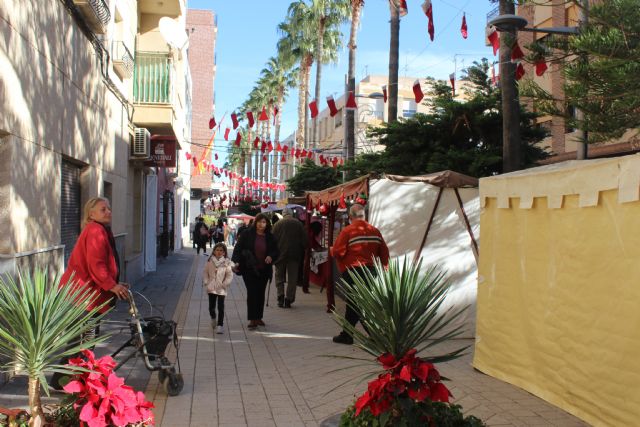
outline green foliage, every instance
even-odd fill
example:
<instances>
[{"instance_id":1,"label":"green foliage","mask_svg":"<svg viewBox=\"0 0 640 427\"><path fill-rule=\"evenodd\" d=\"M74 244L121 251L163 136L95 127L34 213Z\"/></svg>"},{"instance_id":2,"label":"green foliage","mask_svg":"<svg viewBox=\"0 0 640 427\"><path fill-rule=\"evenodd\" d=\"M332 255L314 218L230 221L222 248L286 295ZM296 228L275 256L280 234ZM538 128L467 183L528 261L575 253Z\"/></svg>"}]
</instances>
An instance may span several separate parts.
<instances>
[{"instance_id":1,"label":"green foliage","mask_svg":"<svg viewBox=\"0 0 640 427\"><path fill-rule=\"evenodd\" d=\"M443 273L432 267L423 274L421 270L421 261L416 263L405 260L402 264L396 259L392 259L386 270L378 260L375 265L375 274L365 269L363 274L351 273L354 283L353 287L345 285L345 298L362 312L361 321L368 333L363 333L350 324L344 317L334 312L334 320L353 337L355 345L376 358L382 354L389 353L399 359L412 349L416 349L420 353L457 336L461 333L462 326L446 330L449 324L463 314L467 307L454 309L450 308L443 312L440 310L450 286ZM463 347L449 353L437 356L428 355L421 358L432 363L448 361L461 356L467 347Z\"/></svg>"},{"instance_id":2,"label":"green foliage","mask_svg":"<svg viewBox=\"0 0 640 427\"><path fill-rule=\"evenodd\" d=\"M568 125L588 132L588 142L598 142L620 137L627 129L640 127L640 44L640 8L637 0L611 0L604 2L595 2L590 11L588 24L578 35L569 37L553 36L528 46L535 56L544 56L546 60L562 64L566 81L564 87L565 100L555 99L532 81L527 81L523 86L522 95L533 97L540 112L564 117ZM574 116L572 107L577 108L584 114L584 119Z\"/></svg>"},{"instance_id":3,"label":"green foliage","mask_svg":"<svg viewBox=\"0 0 640 427\"><path fill-rule=\"evenodd\" d=\"M447 170L451 170L475 177L490 176L501 172L503 150L501 100L500 91L492 86L488 73L490 63L485 59L465 70L467 80L470 84L467 101L458 101L452 97L451 88L444 82L432 81L432 88L425 101L431 108L430 114L417 114L409 119L384 124L369 131L369 136L376 138L386 147L385 151L345 164L349 179L371 171L405 175L418 175ZM536 144L547 135L545 130L534 126L534 114L522 111L520 123L525 167L530 166L547 155Z\"/></svg>"},{"instance_id":4,"label":"green foliage","mask_svg":"<svg viewBox=\"0 0 640 427\"><path fill-rule=\"evenodd\" d=\"M87 288L74 289L70 286L60 286L60 277L56 276L51 282L48 278L47 271L37 270L32 274L19 272L17 281L10 276L0 277L0 353L0 357L9 361L1 367L6 371L18 369L26 371L30 378L38 380L47 394L48 388L44 374L54 372L72 374L76 371L71 367L57 364L62 356L70 356L90 347L94 346L108 338L106 335L69 347L72 342L83 333L95 327L104 314L97 314L100 307L87 311L88 306L94 297L92 291Z\"/></svg>"},{"instance_id":5,"label":"green foliage","mask_svg":"<svg viewBox=\"0 0 640 427\"><path fill-rule=\"evenodd\" d=\"M342 414L339 427L388 427L395 426L418 427L433 425L439 427L481 427L485 425L481 420L473 416L469 416L465 417L462 413L461 406L457 405L439 402L433 402L429 400L417 403L411 401L403 402L404 416L400 419L394 419L391 413L387 412L377 417L373 416L368 409L364 410L355 418L355 406L349 407L346 412Z\"/></svg>"},{"instance_id":6,"label":"green foliage","mask_svg":"<svg viewBox=\"0 0 640 427\"><path fill-rule=\"evenodd\" d=\"M329 167L319 166L315 164L310 160L306 160L299 168L294 176L287 180L288 190L294 193L295 196L303 196L306 191L316 191L325 189L331 187L340 183L335 169Z\"/></svg>"}]
</instances>

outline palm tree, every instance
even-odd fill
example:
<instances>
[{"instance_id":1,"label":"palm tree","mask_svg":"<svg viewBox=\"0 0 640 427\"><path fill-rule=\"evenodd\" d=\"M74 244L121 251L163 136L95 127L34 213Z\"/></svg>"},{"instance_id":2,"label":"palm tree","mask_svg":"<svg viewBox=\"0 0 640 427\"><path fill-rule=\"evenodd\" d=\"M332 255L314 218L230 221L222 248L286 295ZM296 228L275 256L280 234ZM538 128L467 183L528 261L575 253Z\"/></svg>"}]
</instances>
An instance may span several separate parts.
<instances>
[{"instance_id":1,"label":"palm tree","mask_svg":"<svg viewBox=\"0 0 640 427\"><path fill-rule=\"evenodd\" d=\"M308 85L311 67L314 61L314 56L317 34L314 34L315 28L315 21L312 13L308 5L303 0L299 0L290 4L287 17L285 21L278 25L278 29L283 36L278 42L278 52L284 52L299 61L298 92L298 124L296 138L296 146L301 148L306 146L307 141L305 137L306 125L306 119L308 99Z\"/></svg>"},{"instance_id":2,"label":"palm tree","mask_svg":"<svg viewBox=\"0 0 640 427\"><path fill-rule=\"evenodd\" d=\"M355 80L356 52L357 46L356 42L358 25L359 26L361 10L364 5L364 0L351 0L351 21L349 42L348 46L349 50L349 58L347 84L347 90L355 92ZM347 134L347 159L354 159L355 155L355 135L354 131L355 127L355 110L347 110L345 123Z\"/></svg>"},{"instance_id":3,"label":"palm tree","mask_svg":"<svg viewBox=\"0 0 640 427\"><path fill-rule=\"evenodd\" d=\"M316 49L315 53L316 63L316 75L314 99L319 102L321 89L322 67L325 57L328 59L334 56L336 52L328 52L328 56L324 51L328 46L325 45L325 34L330 30L338 33L339 40L342 36L339 30L340 25L344 22L349 15L351 0L312 0L311 6L311 12L316 21L317 29ZM313 122L311 140L312 138L312 147L315 148L318 140L318 132L316 120L314 118ZM334 44L330 47L335 49L338 45Z\"/></svg>"},{"instance_id":4,"label":"palm tree","mask_svg":"<svg viewBox=\"0 0 640 427\"><path fill-rule=\"evenodd\" d=\"M388 123L397 121L398 86L399 56L399 39L400 25L399 4L398 0L389 0L390 12L390 38L389 61L388 90Z\"/></svg>"},{"instance_id":5,"label":"palm tree","mask_svg":"<svg viewBox=\"0 0 640 427\"><path fill-rule=\"evenodd\" d=\"M44 422L41 401L41 386L48 395L48 387L45 377L46 373L56 372L64 374L72 374L76 372L73 367L57 364L61 357L76 355L83 349L91 348L109 337L104 336L79 343L73 343L80 336L96 327L99 321L105 315L98 313L102 306L90 310L86 310L93 297L92 292L86 288L75 288L71 286L60 286L60 276L49 280L47 271L36 270L33 274L19 272L17 281L10 276L0 277L0 351L0 357L10 361L3 366L4 370L14 370L18 367L27 372L29 379L28 390L30 411L33 422Z\"/></svg>"}]
</instances>

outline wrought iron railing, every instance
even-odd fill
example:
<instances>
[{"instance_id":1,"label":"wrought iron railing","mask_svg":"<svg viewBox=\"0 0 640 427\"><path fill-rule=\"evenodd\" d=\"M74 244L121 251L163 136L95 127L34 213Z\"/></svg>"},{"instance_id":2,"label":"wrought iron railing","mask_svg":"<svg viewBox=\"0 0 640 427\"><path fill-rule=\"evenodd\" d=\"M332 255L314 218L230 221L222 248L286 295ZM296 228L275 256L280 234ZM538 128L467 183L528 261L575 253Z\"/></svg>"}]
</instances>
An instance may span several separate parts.
<instances>
[{"instance_id":1,"label":"wrought iron railing","mask_svg":"<svg viewBox=\"0 0 640 427\"><path fill-rule=\"evenodd\" d=\"M127 76L132 76L134 69L134 58L130 51L126 45L123 41L112 41L112 50L111 54L113 62L120 62L126 71Z\"/></svg>"},{"instance_id":2,"label":"wrought iron railing","mask_svg":"<svg viewBox=\"0 0 640 427\"><path fill-rule=\"evenodd\" d=\"M487 13L487 22L496 17L499 15L499 6L497 6Z\"/></svg>"},{"instance_id":3,"label":"wrought iron railing","mask_svg":"<svg viewBox=\"0 0 640 427\"><path fill-rule=\"evenodd\" d=\"M109 22L111 17L109 8L105 1L106 0L88 0L88 2L91 6L93 8L94 12L100 21L104 26L107 26Z\"/></svg>"},{"instance_id":4,"label":"wrought iron railing","mask_svg":"<svg viewBox=\"0 0 640 427\"><path fill-rule=\"evenodd\" d=\"M172 87L173 81L172 77L173 71L170 55L166 53L144 52L137 52L135 60L134 79L134 102L143 103L149 103L168 104L172 102Z\"/></svg>"}]
</instances>

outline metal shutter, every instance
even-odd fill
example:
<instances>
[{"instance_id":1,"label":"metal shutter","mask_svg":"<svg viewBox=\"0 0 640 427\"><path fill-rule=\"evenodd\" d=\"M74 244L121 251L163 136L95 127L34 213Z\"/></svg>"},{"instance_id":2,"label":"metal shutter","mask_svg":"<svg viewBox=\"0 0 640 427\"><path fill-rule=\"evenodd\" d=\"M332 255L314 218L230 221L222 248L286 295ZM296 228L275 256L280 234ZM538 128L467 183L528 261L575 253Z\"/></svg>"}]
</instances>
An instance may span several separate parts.
<instances>
[{"instance_id":1,"label":"metal shutter","mask_svg":"<svg viewBox=\"0 0 640 427\"><path fill-rule=\"evenodd\" d=\"M70 162L63 160L61 170L61 244L65 245L64 254L64 265L66 266L70 255L74 247L80 232L81 214L81 198L80 175L80 168Z\"/></svg>"}]
</instances>

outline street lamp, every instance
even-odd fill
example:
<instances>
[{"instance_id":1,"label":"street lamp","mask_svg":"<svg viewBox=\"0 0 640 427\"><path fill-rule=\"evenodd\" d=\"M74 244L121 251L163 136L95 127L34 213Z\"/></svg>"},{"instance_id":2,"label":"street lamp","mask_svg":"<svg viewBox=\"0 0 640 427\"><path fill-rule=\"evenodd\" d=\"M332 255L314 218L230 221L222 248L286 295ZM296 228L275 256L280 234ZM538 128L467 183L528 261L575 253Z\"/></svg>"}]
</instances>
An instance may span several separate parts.
<instances>
[{"instance_id":1,"label":"street lamp","mask_svg":"<svg viewBox=\"0 0 640 427\"><path fill-rule=\"evenodd\" d=\"M344 129L345 127L345 140L346 156L347 160L353 160L355 157L355 137L356 131L355 116L355 112L349 111L348 112L345 107ZM374 92L366 95L360 94L353 95L357 98L379 99L383 99L384 95L379 92ZM349 95L349 91L345 91L345 106L347 101Z\"/></svg>"},{"instance_id":2,"label":"street lamp","mask_svg":"<svg viewBox=\"0 0 640 427\"><path fill-rule=\"evenodd\" d=\"M569 36L579 34L580 30L579 26L569 27L565 26L561 27L537 27L533 28L527 27L528 21L523 17L513 14L506 13L498 16L488 21L488 25L495 27L498 32L506 32L515 34L519 31L561 35ZM582 160L587 158L586 131L581 131L577 145L576 159ZM518 133L515 139L520 143L519 130L519 123L513 123L510 119L512 115L505 115L503 110L503 137L508 133L510 128L512 134L516 128ZM582 0L580 19L581 26L586 25L588 18L588 12L589 4L588 0ZM505 81L512 85L515 94L515 80L504 79L501 74L501 80L503 96L503 108L504 108ZM583 113L576 109L576 115L578 119L583 118ZM509 144L505 141L505 147ZM503 61L501 57L501 66Z\"/></svg>"}]
</instances>

